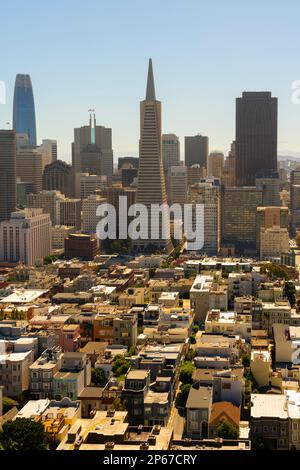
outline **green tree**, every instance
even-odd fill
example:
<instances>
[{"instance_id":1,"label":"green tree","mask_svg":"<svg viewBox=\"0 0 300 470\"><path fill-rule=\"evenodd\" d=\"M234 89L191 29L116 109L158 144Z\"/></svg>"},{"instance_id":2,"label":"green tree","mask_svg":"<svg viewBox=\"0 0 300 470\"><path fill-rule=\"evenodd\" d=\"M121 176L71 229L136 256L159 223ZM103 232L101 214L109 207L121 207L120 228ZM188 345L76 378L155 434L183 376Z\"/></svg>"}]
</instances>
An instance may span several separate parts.
<instances>
[{"instance_id":1,"label":"green tree","mask_svg":"<svg viewBox=\"0 0 300 470\"><path fill-rule=\"evenodd\" d=\"M113 409L116 411L125 411L126 409L120 398L116 398L113 402Z\"/></svg>"},{"instance_id":2,"label":"green tree","mask_svg":"<svg viewBox=\"0 0 300 470\"><path fill-rule=\"evenodd\" d=\"M132 356L136 354L136 348L135 346L131 346L128 351L128 356Z\"/></svg>"},{"instance_id":3,"label":"green tree","mask_svg":"<svg viewBox=\"0 0 300 470\"><path fill-rule=\"evenodd\" d=\"M4 414L8 412L11 408L20 406L19 405L19 403L13 399L5 396L3 398L3 412Z\"/></svg>"},{"instance_id":4,"label":"green tree","mask_svg":"<svg viewBox=\"0 0 300 470\"><path fill-rule=\"evenodd\" d=\"M185 357L186 361L193 361L194 358L196 354L195 350L191 349L190 348L187 352Z\"/></svg>"},{"instance_id":5,"label":"green tree","mask_svg":"<svg viewBox=\"0 0 300 470\"><path fill-rule=\"evenodd\" d=\"M192 384L192 377L195 367L193 363L188 361L187 361L183 363L180 373L179 377L180 381L184 384Z\"/></svg>"},{"instance_id":6,"label":"green tree","mask_svg":"<svg viewBox=\"0 0 300 470\"><path fill-rule=\"evenodd\" d=\"M196 334L199 330L199 326L197 325L193 325L193 332Z\"/></svg>"},{"instance_id":7,"label":"green tree","mask_svg":"<svg viewBox=\"0 0 300 470\"><path fill-rule=\"evenodd\" d=\"M37 422L27 418L17 418L16 420L7 422L3 424L2 431L0 434L0 442L4 449L5 450L43 450L47 448L46 439L46 435L44 431L44 427L41 422Z\"/></svg>"},{"instance_id":8,"label":"green tree","mask_svg":"<svg viewBox=\"0 0 300 470\"><path fill-rule=\"evenodd\" d=\"M181 384L180 389L180 391L178 395L178 400L179 404L181 407L185 407L191 387L191 384L187 384Z\"/></svg>"},{"instance_id":9,"label":"green tree","mask_svg":"<svg viewBox=\"0 0 300 470\"><path fill-rule=\"evenodd\" d=\"M250 356L246 354L243 354L241 358L241 361L244 367L249 367L250 365Z\"/></svg>"},{"instance_id":10,"label":"green tree","mask_svg":"<svg viewBox=\"0 0 300 470\"><path fill-rule=\"evenodd\" d=\"M226 420L223 420L218 424L217 429L217 433L218 437L220 437L224 439L237 439L239 436L239 432L238 428Z\"/></svg>"},{"instance_id":11,"label":"green tree","mask_svg":"<svg viewBox=\"0 0 300 470\"><path fill-rule=\"evenodd\" d=\"M102 368L94 368L92 369L91 380L92 384L98 386L103 385L107 382L105 374Z\"/></svg>"},{"instance_id":12,"label":"green tree","mask_svg":"<svg viewBox=\"0 0 300 470\"><path fill-rule=\"evenodd\" d=\"M294 283L290 282L291 281L286 281L284 287L284 294L285 296L288 300L292 308L293 307L294 307L296 303L296 289Z\"/></svg>"},{"instance_id":13,"label":"green tree","mask_svg":"<svg viewBox=\"0 0 300 470\"><path fill-rule=\"evenodd\" d=\"M195 334L191 334L189 338L190 342L190 344L195 344L196 343L196 339Z\"/></svg>"},{"instance_id":14,"label":"green tree","mask_svg":"<svg viewBox=\"0 0 300 470\"><path fill-rule=\"evenodd\" d=\"M112 370L115 376L118 377L122 375L126 374L130 366L130 361L123 356L119 355L116 355L113 362Z\"/></svg>"}]
</instances>

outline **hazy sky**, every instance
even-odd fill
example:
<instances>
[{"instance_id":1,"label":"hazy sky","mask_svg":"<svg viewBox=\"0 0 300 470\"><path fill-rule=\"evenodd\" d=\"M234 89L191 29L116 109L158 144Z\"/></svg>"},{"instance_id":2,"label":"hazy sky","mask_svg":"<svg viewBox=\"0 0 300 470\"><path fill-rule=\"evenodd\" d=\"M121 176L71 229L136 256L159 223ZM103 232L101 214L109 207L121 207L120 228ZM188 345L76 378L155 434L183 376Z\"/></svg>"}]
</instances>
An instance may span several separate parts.
<instances>
[{"instance_id":1,"label":"hazy sky","mask_svg":"<svg viewBox=\"0 0 300 470\"><path fill-rule=\"evenodd\" d=\"M244 91L269 90L279 98L279 149L300 152L300 105L291 104L292 82L300 79L300 0L253 0L246 2L238 0L45 0L15 0L11 2L1 1L0 16L1 20L0 33L1 48L0 61L0 80L5 81L7 92L6 105L0 105L0 128L5 127L5 122L12 121L12 103L14 82L16 73L30 73L33 82L36 112L38 141L47 138L57 138L59 158L70 159L70 147L73 137L73 128L83 125L88 121L88 108L96 108L97 123L113 128L113 147L116 156L137 154L139 133L139 101L144 98L148 58L152 56L157 96L163 103L163 132L175 132L180 137L183 151L185 135L192 135L199 132L210 137L210 149L228 150L235 134L235 98Z\"/></svg>"}]
</instances>

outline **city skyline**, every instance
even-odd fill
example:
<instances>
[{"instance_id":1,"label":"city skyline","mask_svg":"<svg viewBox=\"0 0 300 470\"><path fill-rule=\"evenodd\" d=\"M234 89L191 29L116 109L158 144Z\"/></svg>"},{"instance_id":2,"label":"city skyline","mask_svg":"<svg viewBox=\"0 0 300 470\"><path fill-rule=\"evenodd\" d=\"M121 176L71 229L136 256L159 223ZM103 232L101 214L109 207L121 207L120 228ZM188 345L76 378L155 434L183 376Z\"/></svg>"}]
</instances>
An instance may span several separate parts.
<instances>
[{"instance_id":1,"label":"city skyline","mask_svg":"<svg viewBox=\"0 0 300 470\"><path fill-rule=\"evenodd\" d=\"M297 48L297 4L293 1L293 12L277 5L270 9L260 5L260 18L255 17L255 8L245 14L235 1L226 6L218 2L218 8L200 5L196 2L189 1L186 8L178 2L173 2L171 12L167 1L161 8L157 23L157 36L147 27L148 35L136 46L136 37L142 37L142 13L135 1L127 2L126 7L119 2L109 6L102 12L97 2L89 1L86 9L75 1L76 8L71 12L68 1L60 6L60 15L55 17L57 34L50 44L47 34L59 2L54 2L52 8L36 4L31 18L26 11L14 12L16 26L25 19L34 26L24 39L24 46L31 51L30 57L18 55L18 63L14 59L18 44L11 36L11 30L4 24L2 36L11 42L10 54L4 51L4 66L0 79L6 83L7 103L0 108L1 127L12 120L12 99L14 78L19 73L27 73L31 75L35 98L38 142L45 138L58 139L59 158L70 161L73 129L85 124L90 106L95 108L99 124L113 128L113 146L115 158L122 155L138 155L138 102L143 95L144 70L148 57L152 56L157 73L157 87L164 106L163 133L176 133L182 143L184 136L200 133L210 137L210 150L220 150L227 154L235 134L235 99L241 96L243 91L270 91L279 101L279 153L300 152L298 129L300 107L292 103L292 83L300 77L300 68L294 59ZM184 36L178 34L180 24L187 21L191 24ZM103 13L103 27L100 32L95 26L95 17ZM92 74L89 67L78 67L78 56L82 56L85 62L93 65ZM78 37L73 34L74 26L82 26L82 33ZM277 34L288 20L289 24L284 36ZM4 12L7 16L11 14L11 6L5 5ZM154 7L145 21L153 21ZM198 23L202 16L206 18L208 24ZM219 33L211 35L211 27ZM243 41L234 41L238 34ZM255 37L251 32L255 23ZM262 51L256 46L263 43ZM181 160L185 150L182 145ZM47 15L47 23L42 19Z\"/></svg>"}]
</instances>

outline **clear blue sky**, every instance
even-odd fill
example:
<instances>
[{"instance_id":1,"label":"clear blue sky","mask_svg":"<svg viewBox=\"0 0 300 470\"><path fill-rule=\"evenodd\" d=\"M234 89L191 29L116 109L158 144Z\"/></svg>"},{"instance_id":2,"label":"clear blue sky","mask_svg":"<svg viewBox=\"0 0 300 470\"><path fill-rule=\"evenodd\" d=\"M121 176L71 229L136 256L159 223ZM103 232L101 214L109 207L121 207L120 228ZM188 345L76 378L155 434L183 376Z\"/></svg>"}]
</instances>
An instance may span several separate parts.
<instances>
[{"instance_id":1,"label":"clear blue sky","mask_svg":"<svg viewBox=\"0 0 300 470\"><path fill-rule=\"evenodd\" d=\"M210 150L219 149L227 152L235 132L235 98L244 91L269 90L279 98L279 149L300 152L300 107L291 103L291 83L300 78L300 2L271 0L245 2L240 0L50 0L2 2L0 13L1 19L0 38L1 44L0 79L5 81L7 89L7 104L0 106L0 127L12 119L12 104L14 81L16 73L30 73L33 82L36 110L38 142L43 138L57 138L59 157L69 159L74 127L86 124L88 117L87 109L96 108L97 123L113 128L113 147L116 156L137 154L139 131L139 101L144 98L148 57L152 56L157 96L163 103L163 131L176 133L184 144L184 135L192 135L199 132L210 137Z\"/></svg>"}]
</instances>

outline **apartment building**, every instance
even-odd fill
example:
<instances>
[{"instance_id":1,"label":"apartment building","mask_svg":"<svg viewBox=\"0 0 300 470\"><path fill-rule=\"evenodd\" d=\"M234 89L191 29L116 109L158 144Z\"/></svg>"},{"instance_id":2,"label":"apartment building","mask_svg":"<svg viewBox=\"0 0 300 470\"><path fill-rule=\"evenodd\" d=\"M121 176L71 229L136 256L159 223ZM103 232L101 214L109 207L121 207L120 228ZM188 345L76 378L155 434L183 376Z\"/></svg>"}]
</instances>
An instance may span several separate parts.
<instances>
[{"instance_id":1,"label":"apartment building","mask_svg":"<svg viewBox=\"0 0 300 470\"><path fill-rule=\"evenodd\" d=\"M61 348L56 346L50 349L46 349L41 355L34 363L30 365L29 369L30 379L30 389L31 397L37 400L46 398L53 397L53 379L55 374L61 367L61 362L63 353Z\"/></svg>"}]
</instances>

